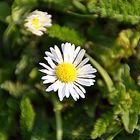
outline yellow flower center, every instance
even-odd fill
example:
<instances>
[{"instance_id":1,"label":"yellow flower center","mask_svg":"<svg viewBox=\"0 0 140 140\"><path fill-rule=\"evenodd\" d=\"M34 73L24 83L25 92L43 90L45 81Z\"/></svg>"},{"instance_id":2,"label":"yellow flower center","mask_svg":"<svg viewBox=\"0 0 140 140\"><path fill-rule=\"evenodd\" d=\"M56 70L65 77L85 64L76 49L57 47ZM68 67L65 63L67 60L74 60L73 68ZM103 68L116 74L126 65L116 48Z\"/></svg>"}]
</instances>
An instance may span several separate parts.
<instances>
[{"instance_id":1,"label":"yellow flower center","mask_svg":"<svg viewBox=\"0 0 140 140\"><path fill-rule=\"evenodd\" d=\"M34 18L32 21L32 23L35 29L38 29L39 27L39 19L38 18Z\"/></svg>"},{"instance_id":2,"label":"yellow flower center","mask_svg":"<svg viewBox=\"0 0 140 140\"><path fill-rule=\"evenodd\" d=\"M74 82L76 79L77 75L77 71L73 64L69 63L63 63L59 65L58 65L56 69L56 75L59 80L65 83L72 82Z\"/></svg>"}]
</instances>

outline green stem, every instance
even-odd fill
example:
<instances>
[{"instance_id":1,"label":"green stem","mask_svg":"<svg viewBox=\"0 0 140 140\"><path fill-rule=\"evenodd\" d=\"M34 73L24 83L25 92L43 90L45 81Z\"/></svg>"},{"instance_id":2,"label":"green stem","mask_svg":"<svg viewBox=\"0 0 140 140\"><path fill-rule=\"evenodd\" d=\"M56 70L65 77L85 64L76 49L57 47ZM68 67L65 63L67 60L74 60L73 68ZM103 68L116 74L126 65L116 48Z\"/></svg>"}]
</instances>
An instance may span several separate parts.
<instances>
[{"instance_id":1,"label":"green stem","mask_svg":"<svg viewBox=\"0 0 140 140\"><path fill-rule=\"evenodd\" d=\"M55 111L56 122L57 128L57 132L56 139L58 140L62 140L63 130L62 129L62 125L61 112L59 111Z\"/></svg>"},{"instance_id":2,"label":"green stem","mask_svg":"<svg viewBox=\"0 0 140 140\"><path fill-rule=\"evenodd\" d=\"M94 19L98 17L98 15L97 14L91 15L83 14L79 14L71 11L67 11L67 13L71 15L76 17L86 19L84 18L89 19Z\"/></svg>"},{"instance_id":3,"label":"green stem","mask_svg":"<svg viewBox=\"0 0 140 140\"><path fill-rule=\"evenodd\" d=\"M111 92L112 91L113 83L113 82L108 74L104 68L96 61L89 55L86 53L85 55L87 56L92 64L97 70L101 75L103 78L107 86L109 91Z\"/></svg>"},{"instance_id":4,"label":"green stem","mask_svg":"<svg viewBox=\"0 0 140 140\"><path fill-rule=\"evenodd\" d=\"M54 108L56 123L56 140L62 140L63 135L62 120L61 113L62 105L60 103L56 98L56 97L52 95L52 101Z\"/></svg>"}]
</instances>

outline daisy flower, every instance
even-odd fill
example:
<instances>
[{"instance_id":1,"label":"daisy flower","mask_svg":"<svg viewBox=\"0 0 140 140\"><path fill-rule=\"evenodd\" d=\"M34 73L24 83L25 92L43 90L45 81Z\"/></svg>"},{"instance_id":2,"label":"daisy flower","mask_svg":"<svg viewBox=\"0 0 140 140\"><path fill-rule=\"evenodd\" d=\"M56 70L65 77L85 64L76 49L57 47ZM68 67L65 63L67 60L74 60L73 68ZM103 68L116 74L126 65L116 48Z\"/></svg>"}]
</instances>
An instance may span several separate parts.
<instances>
[{"instance_id":1,"label":"daisy flower","mask_svg":"<svg viewBox=\"0 0 140 140\"><path fill-rule=\"evenodd\" d=\"M44 69L39 70L47 75L42 77L43 83L46 84L50 83L49 87L45 90L48 92L53 91L55 92L58 91L58 95L61 102L65 96L67 98L71 95L76 102L80 97L85 98L85 94L86 92L83 86L89 86L94 85L95 80L92 78L95 78L94 72L95 74L96 70L96 69L91 66L91 64L87 64L87 62L90 60L87 58L83 59L85 52L85 50L80 48L78 45L77 49L74 44L68 43L66 43L61 45L61 51L55 44L54 48L50 47L50 52L48 51L45 52L46 56L47 57L44 57L47 62L47 64L43 63L39 63L40 65L44 67Z\"/></svg>"},{"instance_id":2,"label":"daisy flower","mask_svg":"<svg viewBox=\"0 0 140 140\"><path fill-rule=\"evenodd\" d=\"M30 14L25 20L26 23L24 24L27 29L28 30L34 34L38 36L39 36L43 35L43 31L44 32L46 31L46 27L50 27L52 25L51 21L52 23L51 19L51 15L47 15L49 14L46 12L44 12L36 10L31 13Z\"/></svg>"}]
</instances>

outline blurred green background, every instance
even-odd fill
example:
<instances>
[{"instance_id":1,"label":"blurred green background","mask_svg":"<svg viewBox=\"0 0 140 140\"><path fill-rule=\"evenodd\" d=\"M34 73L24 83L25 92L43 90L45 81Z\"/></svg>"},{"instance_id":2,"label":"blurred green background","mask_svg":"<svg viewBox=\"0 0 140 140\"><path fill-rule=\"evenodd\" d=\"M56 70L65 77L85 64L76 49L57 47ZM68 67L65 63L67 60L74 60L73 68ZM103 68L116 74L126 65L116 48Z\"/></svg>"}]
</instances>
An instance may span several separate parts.
<instances>
[{"instance_id":1,"label":"blurred green background","mask_svg":"<svg viewBox=\"0 0 140 140\"><path fill-rule=\"evenodd\" d=\"M0 140L86 140L94 139L101 140L140 140L140 121L139 117L140 111L140 31L140 0L1 0L0 3ZM86 88L86 99L79 99L76 103L72 98L66 99L61 102L58 100L57 93L45 93L45 87L40 79L42 75L38 70L40 67L38 63L43 62L44 52L52 46L56 45L60 46L61 42L68 42L73 43L77 46L79 45L86 50L92 64L98 71L96 74L96 82L94 86ZM53 25L42 37L38 37L28 32L24 26L24 21L28 14L37 9L46 12L52 15L52 21Z\"/></svg>"}]
</instances>

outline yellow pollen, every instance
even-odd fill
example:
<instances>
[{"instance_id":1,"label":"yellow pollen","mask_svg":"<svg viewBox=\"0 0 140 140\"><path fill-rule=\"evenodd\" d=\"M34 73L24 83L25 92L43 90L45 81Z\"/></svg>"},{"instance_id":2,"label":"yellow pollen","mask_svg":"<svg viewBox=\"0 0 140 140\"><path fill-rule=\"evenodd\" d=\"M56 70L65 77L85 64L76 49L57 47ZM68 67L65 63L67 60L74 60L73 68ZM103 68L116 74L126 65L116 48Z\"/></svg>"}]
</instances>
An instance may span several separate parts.
<instances>
[{"instance_id":1,"label":"yellow pollen","mask_svg":"<svg viewBox=\"0 0 140 140\"><path fill-rule=\"evenodd\" d=\"M77 71L73 64L69 63L63 63L59 65L56 67L56 75L59 80L65 83L72 82L74 82L76 80L77 76Z\"/></svg>"},{"instance_id":2,"label":"yellow pollen","mask_svg":"<svg viewBox=\"0 0 140 140\"><path fill-rule=\"evenodd\" d=\"M32 25L33 24L35 29L38 29L39 27L39 19L38 18L34 18L32 21Z\"/></svg>"}]
</instances>

